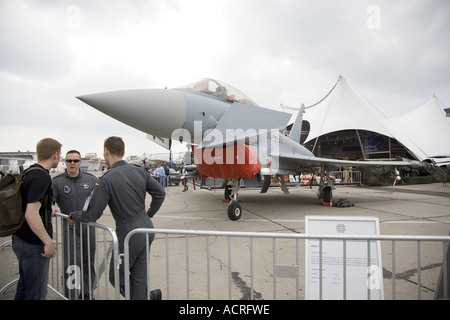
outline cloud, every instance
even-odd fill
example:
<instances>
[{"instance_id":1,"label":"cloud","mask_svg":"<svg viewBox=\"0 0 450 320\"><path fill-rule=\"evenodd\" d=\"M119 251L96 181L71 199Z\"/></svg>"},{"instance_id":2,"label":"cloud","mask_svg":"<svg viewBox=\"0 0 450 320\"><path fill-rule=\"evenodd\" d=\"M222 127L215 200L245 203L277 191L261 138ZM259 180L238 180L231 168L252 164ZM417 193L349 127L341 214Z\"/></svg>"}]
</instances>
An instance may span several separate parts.
<instances>
[{"instance_id":1,"label":"cloud","mask_svg":"<svg viewBox=\"0 0 450 320\"><path fill-rule=\"evenodd\" d=\"M341 74L358 90L379 107L398 113L413 108L434 94L442 97L445 101L449 101L450 62L447 58L450 54L450 40L445 35L449 28L450 4L445 1L305 1L284 1L280 2L244 1L243 5L227 6L226 16L230 17L229 24L233 46L228 47L224 65L232 65L235 70L243 70L242 75L236 76L237 82L227 81L241 87L235 83L250 84L255 96L247 90L243 90L263 105L275 106L280 102L297 105L317 102L325 95Z\"/></svg>"},{"instance_id":2,"label":"cloud","mask_svg":"<svg viewBox=\"0 0 450 320\"><path fill-rule=\"evenodd\" d=\"M262 106L276 108L282 103L294 106L309 105L319 101L334 85L340 74L358 91L378 107L395 113L414 108L435 94L448 106L450 102L450 41L447 36L450 25L450 4L447 0L385 1L380 0L302 1L233 0L131 1L49 1L5 0L0 2L0 109L2 115L0 133L4 138L15 127L13 142L1 140L0 149L7 151L15 145L21 149L33 147L40 138L53 134L70 143L86 145L86 152L102 152L101 146L105 137L116 133L127 137L136 147L129 152L137 153L152 149L144 134L102 114L77 100L75 96L94 92L147 87L171 88L205 77L219 78L241 90Z\"/></svg>"},{"instance_id":3,"label":"cloud","mask_svg":"<svg viewBox=\"0 0 450 320\"><path fill-rule=\"evenodd\" d=\"M2 50L0 50L0 69L4 72L18 76L29 77L36 79L51 78L55 79L67 73L70 65L71 55L70 49L67 43L65 34L59 30L65 29L64 11L59 7L53 8L49 7L38 11L29 3L21 1L2 1L0 12L0 41L2 44Z\"/></svg>"}]
</instances>

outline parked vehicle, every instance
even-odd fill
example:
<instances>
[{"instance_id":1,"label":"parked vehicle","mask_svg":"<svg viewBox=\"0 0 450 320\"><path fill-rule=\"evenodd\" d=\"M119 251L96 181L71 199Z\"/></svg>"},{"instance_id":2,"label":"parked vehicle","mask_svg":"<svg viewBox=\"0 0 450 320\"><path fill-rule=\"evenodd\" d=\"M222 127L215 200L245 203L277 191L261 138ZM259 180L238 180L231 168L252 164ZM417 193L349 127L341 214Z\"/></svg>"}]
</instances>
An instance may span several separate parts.
<instances>
[{"instance_id":1,"label":"parked vehicle","mask_svg":"<svg viewBox=\"0 0 450 320\"><path fill-rule=\"evenodd\" d=\"M178 186L181 182L181 173L171 168L169 169L170 173L170 176L169 174L167 185L169 186L174 185Z\"/></svg>"}]
</instances>

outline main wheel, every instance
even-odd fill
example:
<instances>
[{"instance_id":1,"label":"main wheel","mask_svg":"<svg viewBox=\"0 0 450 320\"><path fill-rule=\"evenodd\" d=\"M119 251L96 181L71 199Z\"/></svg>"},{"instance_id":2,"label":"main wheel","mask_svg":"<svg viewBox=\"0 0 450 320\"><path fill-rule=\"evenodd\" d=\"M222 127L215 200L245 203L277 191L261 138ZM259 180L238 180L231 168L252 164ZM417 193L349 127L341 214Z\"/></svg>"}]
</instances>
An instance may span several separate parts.
<instances>
[{"instance_id":1,"label":"main wheel","mask_svg":"<svg viewBox=\"0 0 450 320\"><path fill-rule=\"evenodd\" d=\"M242 209L240 205L235 201L231 201L228 207L228 217L232 220L238 220L241 218L242 214Z\"/></svg>"},{"instance_id":2,"label":"main wheel","mask_svg":"<svg viewBox=\"0 0 450 320\"><path fill-rule=\"evenodd\" d=\"M332 188L330 186L326 186L325 188L324 186L323 193L323 198L322 196L323 202L327 202L329 203L332 199Z\"/></svg>"}]
</instances>

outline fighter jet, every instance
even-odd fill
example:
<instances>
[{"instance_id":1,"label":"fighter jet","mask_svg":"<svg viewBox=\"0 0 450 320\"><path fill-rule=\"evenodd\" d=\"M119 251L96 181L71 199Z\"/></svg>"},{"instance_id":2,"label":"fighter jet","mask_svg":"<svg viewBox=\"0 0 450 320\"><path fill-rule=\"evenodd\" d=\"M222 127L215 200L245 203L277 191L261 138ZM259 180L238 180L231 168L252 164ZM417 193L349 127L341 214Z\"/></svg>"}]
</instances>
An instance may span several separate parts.
<instances>
[{"instance_id":1,"label":"fighter jet","mask_svg":"<svg viewBox=\"0 0 450 320\"><path fill-rule=\"evenodd\" d=\"M294 175L314 172L320 169L321 177L318 195L331 201L333 185L326 175L332 167L353 166L408 166L423 167L424 163L405 159L401 161L349 161L316 157L313 153L300 144L303 114L305 110L303 104L288 135L280 132L288 127L291 114L261 107L240 91L221 81L210 79L202 79L191 84L171 89L142 89L106 92L83 95L77 98L107 115L146 133L148 137L159 144L170 148L173 140L191 144L198 173L202 178L211 177L232 180L231 188L225 189L225 197L229 199L228 216L231 220L239 220L243 214L237 198L240 187L240 179L244 179L246 185L258 185L261 189L261 193L266 193L271 183L271 176ZM279 179L283 192L289 193L283 178Z\"/></svg>"}]
</instances>

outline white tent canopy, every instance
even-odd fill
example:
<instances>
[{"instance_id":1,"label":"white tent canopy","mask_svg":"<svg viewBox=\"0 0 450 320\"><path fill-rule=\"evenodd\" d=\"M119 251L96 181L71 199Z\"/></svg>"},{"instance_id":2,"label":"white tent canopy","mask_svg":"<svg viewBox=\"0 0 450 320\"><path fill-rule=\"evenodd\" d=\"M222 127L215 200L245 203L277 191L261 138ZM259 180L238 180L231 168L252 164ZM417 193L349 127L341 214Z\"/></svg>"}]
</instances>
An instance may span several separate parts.
<instances>
[{"instance_id":1,"label":"white tent canopy","mask_svg":"<svg viewBox=\"0 0 450 320\"><path fill-rule=\"evenodd\" d=\"M410 112L398 117L389 119L373 105L354 91L341 75L336 84L322 100L306 109L303 119L310 123L310 131L305 141L306 142L327 134L344 130L363 130L378 133L395 139L405 147L420 160L432 159L438 157L450 157L450 124L445 115L444 106L437 98L433 97L417 108Z\"/></svg>"},{"instance_id":2,"label":"white tent canopy","mask_svg":"<svg viewBox=\"0 0 450 320\"><path fill-rule=\"evenodd\" d=\"M399 132L405 136L403 139L399 138L402 144L410 150L421 160L446 157L450 157L450 124L445 115L445 106L435 95L420 106L409 112L400 116L390 119L393 125Z\"/></svg>"},{"instance_id":3,"label":"white tent canopy","mask_svg":"<svg viewBox=\"0 0 450 320\"><path fill-rule=\"evenodd\" d=\"M373 132L392 138L395 137L386 125L385 117L370 103L365 99L357 94L348 84L344 78L340 76L336 84L326 96L322 100L315 104L306 108L303 119L308 121L310 125L310 130L305 142L309 142L321 136L334 132L346 130L361 130Z\"/></svg>"},{"instance_id":4,"label":"white tent canopy","mask_svg":"<svg viewBox=\"0 0 450 320\"><path fill-rule=\"evenodd\" d=\"M344 130L365 130L379 133L393 138L392 134L379 118L377 111L372 105L361 97L349 86L344 78L340 76L336 84L332 89L322 100L315 104L306 108L305 114L303 119L308 121L311 126L309 134L305 141L310 141L320 136L333 132Z\"/></svg>"}]
</instances>

